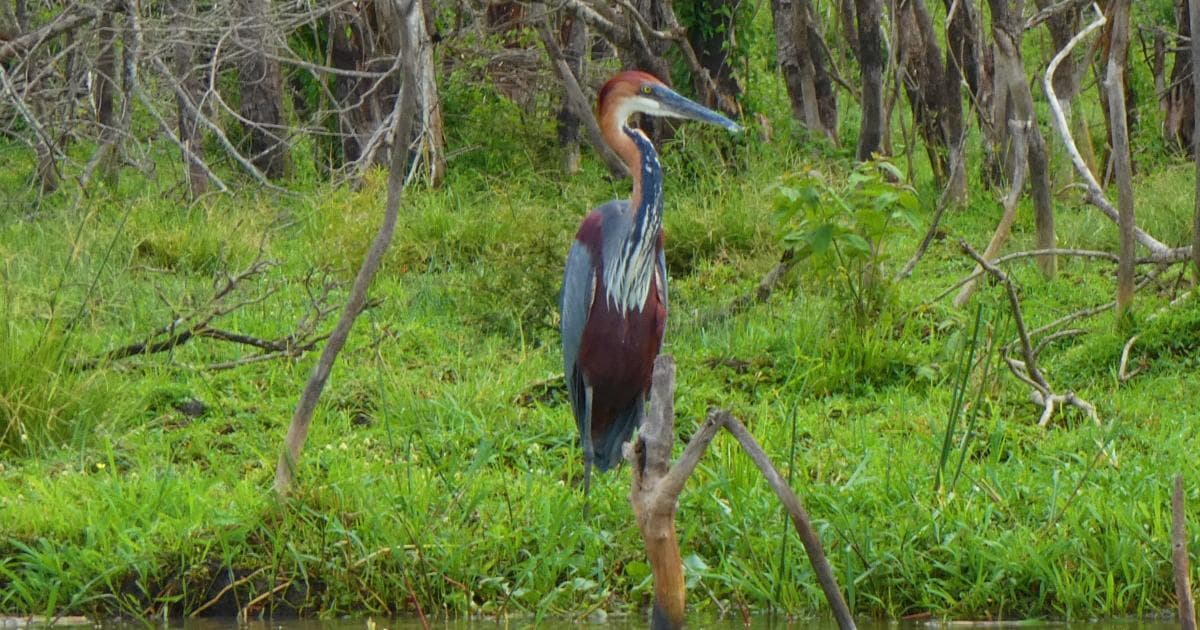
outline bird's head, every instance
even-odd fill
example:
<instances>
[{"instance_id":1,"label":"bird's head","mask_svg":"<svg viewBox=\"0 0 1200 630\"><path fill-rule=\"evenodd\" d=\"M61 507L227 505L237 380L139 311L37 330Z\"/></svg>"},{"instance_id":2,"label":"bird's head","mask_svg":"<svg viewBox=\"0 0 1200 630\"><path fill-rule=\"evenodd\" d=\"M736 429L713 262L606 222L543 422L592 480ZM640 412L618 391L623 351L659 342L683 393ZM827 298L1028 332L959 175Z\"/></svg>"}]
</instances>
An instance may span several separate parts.
<instances>
[{"instance_id":1,"label":"bird's head","mask_svg":"<svg viewBox=\"0 0 1200 630\"><path fill-rule=\"evenodd\" d=\"M717 125L731 132L740 132L743 128L731 120L679 94L652 75L639 71L626 71L618 74L607 82L600 91L598 101L599 119L603 123L612 117L612 124L624 125L630 116L635 113L695 120Z\"/></svg>"}]
</instances>

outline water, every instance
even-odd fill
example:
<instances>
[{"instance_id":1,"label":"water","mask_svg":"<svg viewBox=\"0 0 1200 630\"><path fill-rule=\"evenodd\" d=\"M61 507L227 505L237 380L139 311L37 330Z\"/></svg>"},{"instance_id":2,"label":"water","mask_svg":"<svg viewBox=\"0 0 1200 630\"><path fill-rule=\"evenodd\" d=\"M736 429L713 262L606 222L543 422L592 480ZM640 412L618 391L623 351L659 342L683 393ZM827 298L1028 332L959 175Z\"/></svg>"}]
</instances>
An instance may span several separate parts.
<instances>
[{"instance_id":1,"label":"water","mask_svg":"<svg viewBox=\"0 0 1200 630\"><path fill-rule=\"evenodd\" d=\"M417 618L383 619L346 619L324 620L303 619L239 622L234 619L215 618L172 620L165 622L115 622L93 623L83 618L69 617L58 620L61 626L70 628L97 627L112 630L147 630L154 628L165 630L418 630L424 627ZM893 622L864 620L859 622L858 630L977 630L1175 630L1180 626L1172 620L1105 620L1085 622L1051 622L1035 620L989 621L941 621ZM610 616L603 620L578 621L571 619L552 619L535 622L532 618L514 617L503 619L460 621L430 620L429 628L456 630L490 630L500 628L545 628L553 630L577 629L581 627L609 630L644 630L648 625L645 619L627 616ZM838 630L834 621L825 619L805 619L791 620L763 615L751 617L746 624L740 616L729 616L722 618L691 615L688 627L694 629L743 629L791 628L805 630ZM0 617L0 630L44 628L44 624L21 619Z\"/></svg>"}]
</instances>

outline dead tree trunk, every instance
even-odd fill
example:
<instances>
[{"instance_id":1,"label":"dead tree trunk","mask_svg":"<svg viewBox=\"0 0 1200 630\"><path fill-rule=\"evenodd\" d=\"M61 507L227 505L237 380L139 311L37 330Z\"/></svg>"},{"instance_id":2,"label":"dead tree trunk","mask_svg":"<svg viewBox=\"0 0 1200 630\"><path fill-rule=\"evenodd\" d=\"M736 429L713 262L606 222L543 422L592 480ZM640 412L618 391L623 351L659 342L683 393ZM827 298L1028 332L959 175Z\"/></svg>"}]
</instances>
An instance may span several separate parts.
<instances>
[{"instance_id":1,"label":"dead tree trunk","mask_svg":"<svg viewBox=\"0 0 1200 630\"><path fill-rule=\"evenodd\" d=\"M793 117L811 131L825 135L833 142L837 142L837 122L836 95L832 88L827 67L833 60L828 59L820 38L820 34L812 23L812 13L810 0L772 0L772 7L777 55L793 112Z\"/></svg>"},{"instance_id":2,"label":"dead tree trunk","mask_svg":"<svg viewBox=\"0 0 1200 630\"><path fill-rule=\"evenodd\" d=\"M1113 127L1114 119L1110 109L1111 105L1106 89L1100 89L1100 103L1106 126L1106 137L1108 141L1104 147L1107 152L1101 162L1103 166L1101 182L1110 183L1115 168L1112 141L1116 132ZM1102 54L1095 71L1098 82L1104 82L1107 70L1107 61L1110 57L1114 36L1113 30L1115 26L1113 19L1107 19L1102 29L1099 39L1099 49ZM1131 134L1136 127L1137 117L1136 97L1127 64L1125 67L1125 75L1122 80L1125 92L1124 96L1125 124L1127 134ZM1105 16L1110 16L1117 8L1117 4L1123 0L1108 0L1103 4Z\"/></svg>"},{"instance_id":3,"label":"dead tree trunk","mask_svg":"<svg viewBox=\"0 0 1200 630\"><path fill-rule=\"evenodd\" d=\"M1175 0L1175 12L1179 35L1173 43L1174 53L1174 61L1170 79L1166 86L1166 92L1163 96L1165 109L1163 126L1165 139L1171 145L1176 146L1185 151L1191 150L1196 122L1193 115L1195 110L1196 96L1190 40L1193 31L1190 17L1189 0Z\"/></svg>"},{"instance_id":4,"label":"dead tree trunk","mask_svg":"<svg viewBox=\"0 0 1200 630\"><path fill-rule=\"evenodd\" d=\"M424 181L431 186L440 186L446 167L444 132L441 107L437 87L433 54L434 43L428 28L429 18L428 0L408 0L416 6L405 14L403 25L407 34L404 40L393 39L394 49L403 51L402 54L416 54L416 80L418 121L413 136L413 173L422 173ZM411 43L409 48L400 47L403 40ZM391 7L391 2L379 5ZM393 150L403 148L393 146Z\"/></svg>"},{"instance_id":5,"label":"dead tree trunk","mask_svg":"<svg viewBox=\"0 0 1200 630\"><path fill-rule=\"evenodd\" d=\"M237 47L240 100L239 111L247 137L251 162L268 177L276 179L286 176L290 170L290 163L283 109L283 93L279 63L272 57L275 46L275 29L270 16L269 0L236 0L234 33Z\"/></svg>"},{"instance_id":6,"label":"dead tree trunk","mask_svg":"<svg viewBox=\"0 0 1200 630\"><path fill-rule=\"evenodd\" d=\"M565 62L578 83L586 83L585 73L585 61L588 39L588 30L585 22L572 14L566 14L560 32L564 39L563 54ZM564 95L558 114L558 142L563 154L564 171L570 175L580 170L580 130L582 121L571 106L568 97Z\"/></svg>"},{"instance_id":7,"label":"dead tree trunk","mask_svg":"<svg viewBox=\"0 0 1200 630\"><path fill-rule=\"evenodd\" d=\"M1046 145L1036 122L1033 99L1020 49L1024 31L1024 19L1019 10L1023 0L989 0L992 11L992 32L995 43L995 74L999 88L994 95L997 103L1003 100L1011 105L996 109L1005 116L1004 122L1011 120L1030 124L1027 153L1031 189L1035 210L1036 248L1042 250L1055 249L1056 241ZM1056 271L1056 257L1048 254L1037 258L1037 264L1046 277L1052 277ZM998 127L1002 121L996 118L993 123Z\"/></svg>"},{"instance_id":8,"label":"dead tree trunk","mask_svg":"<svg viewBox=\"0 0 1200 630\"><path fill-rule=\"evenodd\" d=\"M947 185L947 202L965 203L967 199L966 155L967 123L962 107L961 85L965 81L968 92L969 107L982 117L982 103L985 99L981 91L980 44L978 36L978 22L973 2L945 0L947 11L952 11L946 23L946 36L947 44L944 85L948 100L947 121L950 132L949 171L950 180Z\"/></svg>"},{"instance_id":9,"label":"dead tree trunk","mask_svg":"<svg viewBox=\"0 0 1200 630\"><path fill-rule=\"evenodd\" d=\"M741 3L737 0L690 0L694 16L703 16L701 24L692 24L687 30L687 37L700 63L708 72L716 89L715 108L732 118L740 114L740 100L742 89L736 78L730 56L736 42L736 13Z\"/></svg>"},{"instance_id":10,"label":"dead tree trunk","mask_svg":"<svg viewBox=\"0 0 1200 630\"><path fill-rule=\"evenodd\" d=\"M374 33L375 29L359 5L336 6L329 14L329 62L334 68L347 72L334 75L332 97L336 104L336 123L341 146L331 151L335 154L330 163L331 168L339 168L350 164L365 165L361 161L377 131L386 124L385 118L391 110L391 101L398 92L398 84L388 70L392 63L387 52L380 49L380 43ZM387 164L386 157L382 151L377 151L366 164L383 166ZM357 69L385 73L381 77L371 78L349 74Z\"/></svg>"},{"instance_id":11,"label":"dead tree trunk","mask_svg":"<svg viewBox=\"0 0 1200 630\"><path fill-rule=\"evenodd\" d=\"M100 150L103 154L99 156L99 167L105 180L111 185L116 183L117 168L116 141L116 121L114 117L114 97L116 90L116 52L117 30L114 26L114 12L104 11L98 23L99 50L96 58L93 102L100 131Z\"/></svg>"},{"instance_id":12,"label":"dead tree trunk","mask_svg":"<svg viewBox=\"0 0 1200 630\"><path fill-rule=\"evenodd\" d=\"M945 124L948 146L948 181L946 187L946 202L960 205L966 203L968 196L965 149L966 129L962 104L962 91L963 73L953 48L956 43L951 35L956 25L947 23L947 46L942 90L945 101ZM959 20L959 16L951 16L955 21Z\"/></svg>"},{"instance_id":13,"label":"dead tree trunk","mask_svg":"<svg viewBox=\"0 0 1200 630\"><path fill-rule=\"evenodd\" d=\"M916 124L924 143L935 181L944 184L949 174L949 152L953 139L957 140L961 134L951 127L950 111L952 95L958 101L958 83L951 85L946 80L946 69L942 62L940 49L930 16L923 0L909 0L897 7L899 68L903 70L902 81L911 106ZM965 195L965 179L961 179L964 186L962 194ZM961 126L961 115L957 122Z\"/></svg>"},{"instance_id":14,"label":"dead tree trunk","mask_svg":"<svg viewBox=\"0 0 1200 630\"><path fill-rule=\"evenodd\" d=\"M1134 233L1135 221L1132 182L1132 170L1126 112L1125 68L1128 53L1130 32L1130 0L1114 0L1109 6L1109 17L1111 24L1111 36L1106 68L1105 88L1110 114L1111 143L1115 178L1117 183L1119 196L1118 204L1120 240L1116 304L1117 317L1119 321L1130 312L1133 303L1136 244Z\"/></svg>"},{"instance_id":15,"label":"dead tree trunk","mask_svg":"<svg viewBox=\"0 0 1200 630\"><path fill-rule=\"evenodd\" d=\"M1200 134L1193 134L1192 139L1193 156L1196 164L1196 187L1191 256L1197 273L1200 274L1200 145ZM1192 38L1190 44L1192 79L1193 85L1200 85L1200 38ZM1189 20L1192 32L1200 33L1200 0L1189 0ZM1194 99L1194 108L1192 114L1195 127L1200 127L1200 99Z\"/></svg>"},{"instance_id":16,"label":"dead tree trunk","mask_svg":"<svg viewBox=\"0 0 1200 630\"><path fill-rule=\"evenodd\" d=\"M124 22L122 60L122 102L121 113L117 128L114 132L114 139L118 142L130 133L140 64L140 56L142 52L143 36L140 24L140 4L135 1L128 1L123 3L125 11Z\"/></svg>"},{"instance_id":17,"label":"dead tree trunk","mask_svg":"<svg viewBox=\"0 0 1200 630\"><path fill-rule=\"evenodd\" d=\"M364 67L384 75L378 78L344 77L335 82L335 96L339 101L340 126L349 136L343 143L347 163L353 164L358 176L372 165L392 163L390 151L397 150L404 152L409 165L408 180L418 177L430 186L440 185L445 169L445 146L441 109L434 71L433 42L426 27L425 5L421 0L401 0L397 2L374 2L345 8L334 13L331 26L339 31L331 38L334 64L345 69ZM416 83L404 88L416 90L418 120L412 125L409 137L389 137L400 85L394 78L394 68L406 54L416 57Z\"/></svg>"},{"instance_id":18,"label":"dead tree trunk","mask_svg":"<svg viewBox=\"0 0 1200 630\"><path fill-rule=\"evenodd\" d=\"M569 65L548 25L544 16L535 24L551 62L557 71L563 84L565 105L571 108L577 120L581 121L586 128L589 142L607 165L612 176L617 178L627 176L628 172L624 163L604 141L590 103ZM546 5L542 4L539 8L544 9Z\"/></svg>"},{"instance_id":19,"label":"dead tree trunk","mask_svg":"<svg viewBox=\"0 0 1200 630\"><path fill-rule=\"evenodd\" d=\"M60 109L59 104L65 100L61 85L54 85L52 74L44 71L46 66L53 63L53 54L47 46L32 48L23 59L23 84L18 95L15 86L7 85L8 96L25 108L24 116L33 133L32 141L36 157L36 183L41 194L49 194L58 190L61 184L60 159L65 156L59 140L65 136L58 129L64 122L58 114ZM17 16L20 27L20 38L37 35L37 31L31 32L24 4L17 4ZM47 37L59 38L63 36L64 31Z\"/></svg>"},{"instance_id":20,"label":"dead tree trunk","mask_svg":"<svg viewBox=\"0 0 1200 630\"><path fill-rule=\"evenodd\" d=\"M170 27L172 66L181 89L176 92L178 115L179 138L191 194L193 198L198 197L206 192L208 185L206 172L198 157L201 148L199 125L192 111L198 111L202 87L200 79L194 67L194 45L186 27L195 10L194 0L170 0Z\"/></svg>"},{"instance_id":21,"label":"dead tree trunk","mask_svg":"<svg viewBox=\"0 0 1200 630\"><path fill-rule=\"evenodd\" d=\"M965 82L967 88L968 112L973 110L984 139L984 165L989 165L995 161L990 155L996 148L989 140L994 137L996 124L1007 125L1004 121L995 122L990 115L994 98L991 64L985 52L982 36L982 20L975 2L963 0L942 0L948 13L946 22L947 36L947 84L954 79L957 86ZM960 119L961 133L951 152L951 172L953 177L955 172L953 162L960 157L964 158L961 170L965 179L965 145L968 113L962 113Z\"/></svg>"},{"instance_id":22,"label":"dead tree trunk","mask_svg":"<svg viewBox=\"0 0 1200 630\"><path fill-rule=\"evenodd\" d=\"M1087 59L1078 60L1072 55L1065 58L1055 71L1052 80L1058 103L1062 110L1075 137L1090 137L1086 117L1074 117L1072 111L1073 104L1079 93L1084 73L1090 65ZM1079 30L1082 9L1078 6L1072 6L1062 11L1056 12L1045 21L1055 50L1062 50ZM1035 0L1039 10L1046 10L1054 5L1054 0ZM1066 164L1065 169L1068 182L1073 178L1073 170ZM1089 164L1093 169L1095 164Z\"/></svg>"},{"instance_id":23,"label":"dead tree trunk","mask_svg":"<svg viewBox=\"0 0 1200 630\"><path fill-rule=\"evenodd\" d=\"M834 144L838 144L838 116L837 93L832 77L836 71L835 62L824 39L824 35L818 27L818 22L814 17L814 12L810 9L807 20L806 39L808 54L813 64L814 84L820 117L827 134Z\"/></svg>"},{"instance_id":24,"label":"dead tree trunk","mask_svg":"<svg viewBox=\"0 0 1200 630\"><path fill-rule=\"evenodd\" d=\"M1077 72L1078 65L1073 55L1065 58L1053 74L1053 87L1059 103L1068 119L1071 120L1071 106L1079 91L1081 78ZM1045 21L1055 50L1062 50L1079 29L1081 13L1080 8L1076 6L1055 13ZM1042 11L1054 5L1054 0L1036 0L1037 7Z\"/></svg>"},{"instance_id":25,"label":"dead tree trunk","mask_svg":"<svg viewBox=\"0 0 1200 630\"><path fill-rule=\"evenodd\" d=\"M859 135L856 154L857 159L864 160L870 159L871 155L880 151L883 135L884 120L883 115L883 41L881 25L882 4L880 0L855 0L858 32L859 51L862 79L862 122Z\"/></svg>"},{"instance_id":26,"label":"dead tree trunk","mask_svg":"<svg viewBox=\"0 0 1200 630\"><path fill-rule=\"evenodd\" d=\"M842 37L845 44L845 48L850 54L850 56L856 63L859 58L859 53L858 36L856 26L856 17L855 0L837 0L838 4L838 19Z\"/></svg>"},{"instance_id":27,"label":"dead tree trunk","mask_svg":"<svg viewBox=\"0 0 1200 630\"><path fill-rule=\"evenodd\" d=\"M1197 630L1195 607L1191 593L1186 523L1185 493L1182 474L1177 474L1174 478L1172 497L1172 558L1175 588L1178 605L1181 630Z\"/></svg>"}]
</instances>

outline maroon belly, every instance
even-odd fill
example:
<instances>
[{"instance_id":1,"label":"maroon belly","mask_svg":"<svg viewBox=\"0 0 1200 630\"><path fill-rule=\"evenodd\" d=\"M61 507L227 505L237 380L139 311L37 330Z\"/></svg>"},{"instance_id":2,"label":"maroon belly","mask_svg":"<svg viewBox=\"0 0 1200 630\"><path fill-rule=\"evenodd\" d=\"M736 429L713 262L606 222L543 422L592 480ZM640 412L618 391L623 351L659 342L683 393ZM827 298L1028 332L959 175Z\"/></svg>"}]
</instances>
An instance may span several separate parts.
<instances>
[{"instance_id":1,"label":"maroon belly","mask_svg":"<svg viewBox=\"0 0 1200 630\"><path fill-rule=\"evenodd\" d=\"M623 313L608 301L602 286L597 287L595 300L586 325L581 343L578 363L582 370L585 381L592 389L592 436L597 439L605 433L617 414L648 394L651 382L653 363L661 345L667 312L658 297L659 293L652 283L642 310Z\"/></svg>"}]
</instances>

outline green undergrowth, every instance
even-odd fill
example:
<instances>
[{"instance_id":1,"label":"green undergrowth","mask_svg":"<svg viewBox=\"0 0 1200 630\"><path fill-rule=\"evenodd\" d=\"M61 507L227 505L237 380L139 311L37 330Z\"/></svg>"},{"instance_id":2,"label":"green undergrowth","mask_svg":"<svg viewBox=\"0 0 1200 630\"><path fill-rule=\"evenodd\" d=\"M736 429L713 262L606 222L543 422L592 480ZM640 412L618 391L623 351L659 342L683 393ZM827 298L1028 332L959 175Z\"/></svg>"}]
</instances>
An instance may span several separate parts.
<instances>
[{"instance_id":1,"label":"green undergrowth","mask_svg":"<svg viewBox=\"0 0 1200 630\"><path fill-rule=\"evenodd\" d=\"M585 209L628 192L589 158L582 174L564 178L550 145L464 136L454 141L481 147L453 159L442 189L409 189L392 247L316 412L294 495L281 501L268 492L283 433L316 354L209 370L252 352L210 339L194 339L167 352L83 365L203 307L218 286L260 257L272 264L238 287L217 327L270 340L293 332L324 278L334 305L342 300L381 217L386 177L373 172L358 190L314 185L297 195L246 192L187 203L174 183L126 173L118 187L78 200L63 192L38 206L16 194L0 222L0 613L123 615L398 614L570 617L643 611L652 596L649 572L628 504L628 467L595 479L589 518L583 518L581 459L561 377L556 301L564 254ZM1119 328L1108 313L1078 323L1082 334L1047 345L1041 366L1051 384L1095 403L1101 425L1067 409L1042 428L1026 388L998 363L986 380L977 369L966 378L971 424L944 435L979 303L988 334L1002 335L1007 302L1000 286L984 283L967 309L933 298L974 267L958 250L959 237L982 249L999 214L998 192L974 188L969 206L946 214L941 234L911 277L891 284L870 318L855 317L829 261L801 260L767 299L729 317L715 316L754 287L779 259L787 226L775 214L777 186L818 166L833 180L853 168L845 154L809 143L780 117L774 141L726 140L713 130L686 127L663 150L671 316L665 348L679 363L678 434L687 439L713 406L729 408L747 425L803 498L854 612L878 618L926 613L950 618L1081 618L1156 614L1173 606L1167 501L1170 478L1181 471L1190 490L1191 548L1197 549L1197 371L1200 300L1175 297L1177 267L1139 294L1134 317ZM779 609L791 615L824 615L823 596L774 496L732 439L719 436L688 485L677 512L691 606L696 610ZM1057 278L1044 280L1028 260L1009 265L1031 328L1112 298L1112 264L1064 257ZM1186 164L1169 163L1139 178L1139 222L1170 243L1186 241ZM1116 249L1116 228L1072 196L1057 199L1059 242L1065 247ZM889 233L882 277L888 278L916 247L937 196L918 158L916 228ZM933 490L944 443L964 460L957 484ZM1007 252L1032 247L1032 211L1024 204ZM1121 349L1134 333L1130 381L1117 378Z\"/></svg>"}]
</instances>

